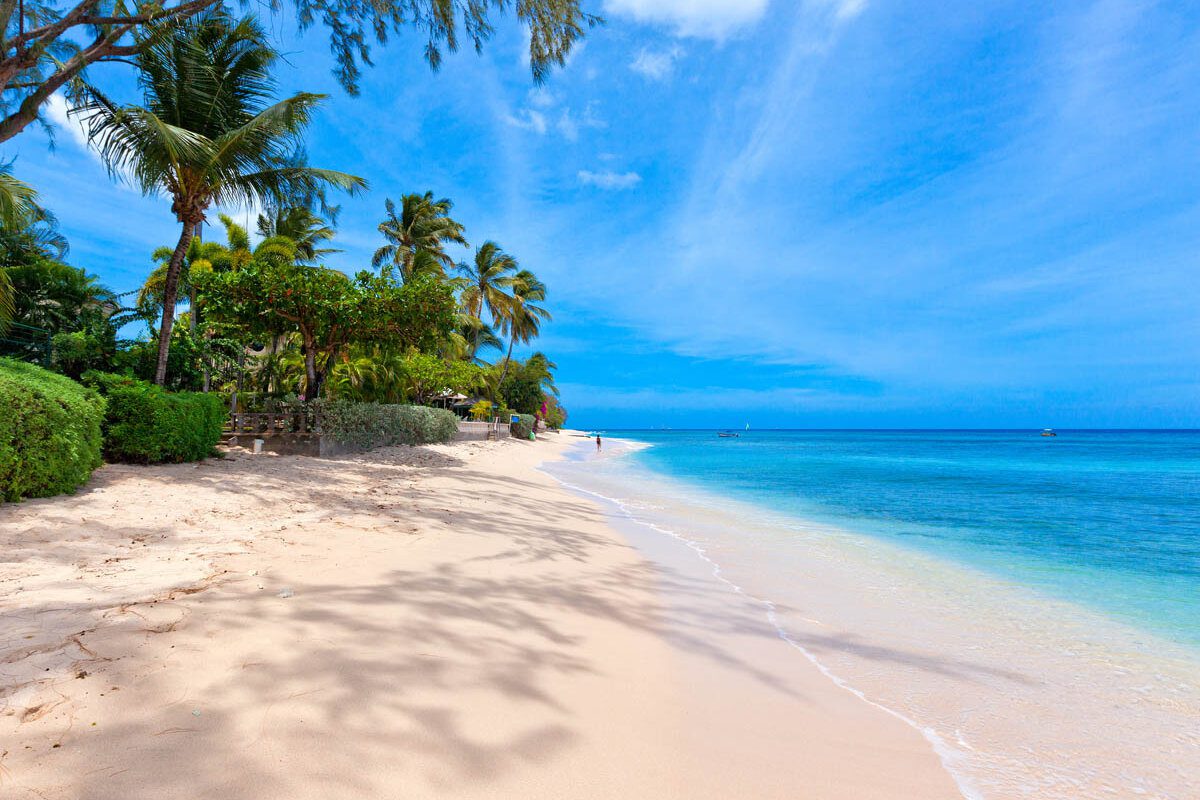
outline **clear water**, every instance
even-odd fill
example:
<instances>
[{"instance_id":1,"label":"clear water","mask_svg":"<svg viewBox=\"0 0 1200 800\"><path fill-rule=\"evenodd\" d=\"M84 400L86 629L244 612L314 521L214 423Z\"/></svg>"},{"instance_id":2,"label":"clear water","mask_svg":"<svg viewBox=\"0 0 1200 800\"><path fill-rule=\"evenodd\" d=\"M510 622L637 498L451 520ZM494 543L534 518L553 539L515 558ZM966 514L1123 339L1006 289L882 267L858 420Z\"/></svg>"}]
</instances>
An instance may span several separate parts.
<instances>
[{"instance_id":1,"label":"clear water","mask_svg":"<svg viewBox=\"0 0 1200 800\"><path fill-rule=\"evenodd\" d=\"M652 469L810 520L884 538L977 567L1193 645L1200 646L1200 431L1060 431L1052 438L1025 431L743 431L738 438L718 438L713 431L613 431L613 435L655 445L631 456Z\"/></svg>"},{"instance_id":2,"label":"clear water","mask_svg":"<svg viewBox=\"0 0 1200 800\"><path fill-rule=\"evenodd\" d=\"M729 439L710 431L614 431L602 454L584 440L572 458L543 467L567 485L611 505L614 521L653 560L700 557L725 584L758 601L785 644L786 668L807 669L814 662L835 684L907 721L925 735L968 799L1094 800L1113 797L1200 798L1200 432L1062 432L1050 439L1025 431L750 431Z\"/></svg>"}]
</instances>

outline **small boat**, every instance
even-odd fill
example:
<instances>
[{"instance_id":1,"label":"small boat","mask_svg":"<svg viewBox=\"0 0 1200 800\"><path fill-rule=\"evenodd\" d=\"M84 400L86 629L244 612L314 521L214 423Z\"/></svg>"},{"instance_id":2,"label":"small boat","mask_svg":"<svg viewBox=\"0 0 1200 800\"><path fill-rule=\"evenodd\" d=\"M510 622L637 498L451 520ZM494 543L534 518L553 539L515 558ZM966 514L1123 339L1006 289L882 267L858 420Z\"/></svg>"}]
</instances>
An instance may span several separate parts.
<instances>
[{"instance_id":1,"label":"small boat","mask_svg":"<svg viewBox=\"0 0 1200 800\"><path fill-rule=\"evenodd\" d=\"M717 437L724 438L739 438L739 434L732 432L719 432Z\"/></svg>"},{"instance_id":2,"label":"small boat","mask_svg":"<svg viewBox=\"0 0 1200 800\"><path fill-rule=\"evenodd\" d=\"M1040 435L1044 437L1055 437L1058 435L1052 429L1048 428L1042 431Z\"/></svg>"}]
</instances>

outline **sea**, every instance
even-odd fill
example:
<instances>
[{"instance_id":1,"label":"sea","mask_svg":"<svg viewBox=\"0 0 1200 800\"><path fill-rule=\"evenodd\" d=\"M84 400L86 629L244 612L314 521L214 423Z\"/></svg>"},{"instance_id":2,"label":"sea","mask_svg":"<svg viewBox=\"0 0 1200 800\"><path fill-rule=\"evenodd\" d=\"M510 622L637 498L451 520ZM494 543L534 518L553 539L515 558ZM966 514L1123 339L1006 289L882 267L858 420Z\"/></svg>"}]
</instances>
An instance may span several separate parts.
<instances>
[{"instance_id":1,"label":"sea","mask_svg":"<svg viewBox=\"0 0 1200 800\"><path fill-rule=\"evenodd\" d=\"M736 431L736 438L713 431L613 431L603 431L604 449L582 439L571 459L544 467L570 488L606 504L630 531L678 543L678 558L703 559L722 583L756 599L801 668L817 667L837 685L901 718L925 735L968 798L1200 798L1200 431L1002 431Z\"/></svg>"}]
</instances>

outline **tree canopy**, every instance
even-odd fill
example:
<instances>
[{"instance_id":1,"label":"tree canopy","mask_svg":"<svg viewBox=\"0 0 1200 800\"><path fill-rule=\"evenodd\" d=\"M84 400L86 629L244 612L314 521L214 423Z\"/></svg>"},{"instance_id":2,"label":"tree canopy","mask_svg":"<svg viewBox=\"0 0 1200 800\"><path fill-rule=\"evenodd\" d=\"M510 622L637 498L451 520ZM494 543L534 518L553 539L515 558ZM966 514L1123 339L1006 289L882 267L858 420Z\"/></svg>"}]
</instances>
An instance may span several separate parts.
<instances>
[{"instance_id":1,"label":"tree canopy","mask_svg":"<svg viewBox=\"0 0 1200 800\"><path fill-rule=\"evenodd\" d=\"M56 91L65 87L78 92L89 66L126 61L182 23L220 6L221 0L8 0L0 3L0 86L0 142L6 141L40 118L42 107ZM357 94L363 67L371 65L373 44L384 45L390 37L414 28L425 36L424 55L431 68L439 68L445 51L456 51L465 40L479 50L494 31L494 17L511 11L529 34L529 62L534 80L541 82L555 65L562 65L575 44L601 19L583 10L580 0L294 0L293 7L302 29L320 25L328 29L337 80L351 95Z\"/></svg>"},{"instance_id":2,"label":"tree canopy","mask_svg":"<svg viewBox=\"0 0 1200 800\"><path fill-rule=\"evenodd\" d=\"M362 271L353 280L337 270L293 264L276 264L255 260L241 269L225 273L205 273L200 278L200 289L210 321L244 337L269 338L295 332L299 337L305 357L305 395L317 397L323 381L339 354L352 342L431 349L436 342L448 334L453 321L454 301L450 288L438 282L423 280L402 284Z\"/></svg>"}]
</instances>

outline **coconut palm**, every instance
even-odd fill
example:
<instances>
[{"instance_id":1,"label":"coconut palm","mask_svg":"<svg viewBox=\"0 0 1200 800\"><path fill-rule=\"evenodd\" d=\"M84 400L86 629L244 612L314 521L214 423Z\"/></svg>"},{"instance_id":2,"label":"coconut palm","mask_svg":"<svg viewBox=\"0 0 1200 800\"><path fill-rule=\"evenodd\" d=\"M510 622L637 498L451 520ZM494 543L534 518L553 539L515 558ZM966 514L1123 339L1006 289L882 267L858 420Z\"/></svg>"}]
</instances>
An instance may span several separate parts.
<instances>
[{"instance_id":1,"label":"coconut palm","mask_svg":"<svg viewBox=\"0 0 1200 800\"><path fill-rule=\"evenodd\" d=\"M190 312L189 323L194 332L198 323L196 288L196 276L203 272L215 271L222 272L241 268L253 259L281 253L283 258L290 261L294 258L297 248L291 240L283 237L272 237L265 239L252 251L249 233L228 215L220 214L219 219L225 230L226 242L202 241L196 235L190 242L179 277L177 296L187 298ZM174 249L170 247L158 247L151 256L157 264L138 292L137 303L139 307L147 309L163 306L166 279Z\"/></svg>"},{"instance_id":2,"label":"coconut palm","mask_svg":"<svg viewBox=\"0 0 1200 800\"><path fill-rule=\"evenodd\" d=\"M5 268L32 263L41 260L60 260L65 257L69 249L67 241L57 229L57 221L53 214L39 205L37 191L13 175L10 163L0 163L0 332L8 329L17 312L15 285Z\"/></svg>"},{"instance_id":3,"label":"coconut palm","mask_svg":"<svg viewBox=\"0 0 1200 800\"><path fill-rule=\"evenodd\" d=\"M85 117L91 139L113 174L130 180L147 195L168 194L182 230L165 274L155 382L164 382L180 274L191 240L210 207L277 203L288 197L310 195L328 186L353 191L365 186L363 179L343 173L290 164L289 158L299 147L303 133L323 95L302 93L269 105L275 85L270 70L278 56L253 18L234 19L221 9L144 38L137 60L145 106L120 106L92 88L78 111Z\"/></svg>"},{"instance_id":4,"label":"coconut palm","mask_svg":"<svg viewBox=\"0 0 1200 800\"><path fill-rule=\"evenodd\" d=\"M501 326L510 313L513 298L508 292L514 285L514 275L518 266L516 260L502 250L498 244L488 240L478 249L472 262L459 264L457 270L462 279L463 287L461 297L465 311L482 323L484 309L489 313L493 327ZM482 343L482 326L477 331L469 356L474 358Z\"/></svg>"},{"instance_id":5,"label":"coconut palm","mask_svg":"<svg viewBox=\"0 0 1200 800\"><path fill-rule=\"evenodd\" d=\"M304 263L312 263L329 254L341 252L334 248L323 248L318 245L334 238L336 231L321 217L305 206L292 206L278 209L273 214L260 214L257 223L258 233L266 238L283 237L291 240L295 243L298 259Z\"/></svg>"},{"instance_id":6,"label":"coconut palm","mask_svg":"<svg viewBox=\"0 0 1200 800\"><path fill-rule=\"evenodd\" d=\"M19 261L33 256L59 260L64 259L69 250L67 240L58 230L57 217L39 204L37 191L13 175L10 163L0 163L0 233L6 253L6 261Z\"/></svg>"},{"instance_id":7,"label":"coconut palm","mask_svg":"<svg viewBox=\"0 0 1200 800\"><path fill-rule=\"evenodd\" d=\"M523 345L536 338L540 333L541 323L552 319L550 312L538 304L546 299L546 286L530 270L521 270L514 277L512 288L512 299L507 316L502 320L502 327L509 336L509 343L498 385L502 385L508 372L514 345L519 340Z\"/></svg>"},{"instance_id":8,"label":"coconut palm","mask_svg":"<svg viewBox=\"0 0 1200 800\"><path fill-rule=\"evenodd\" d=\"M9 229L22 228L29 219L35 218L42 210L37 201L37 191L11 174L11 163L0 164L0 226Z\"/></svg>"},{"instance_id":9,"label":"coconut palm","mask_svg":"<svg viewBox=\"0 0 1200 800\"><path fill-rule=\"evenodd\" d=\"M448 215L454 204L447 198L435 200L431 191L423 195L409 194L402 196L399 210L390 198L385 201L387 217L377 228L389 243L377 249L372 260L372 265L386 273L398 272L401 280L406 282L413 276L418 254L423 252L445 271L453 262L443 249L448 242L467 246L463 226Z\"/></svg>"}]
</instances>

